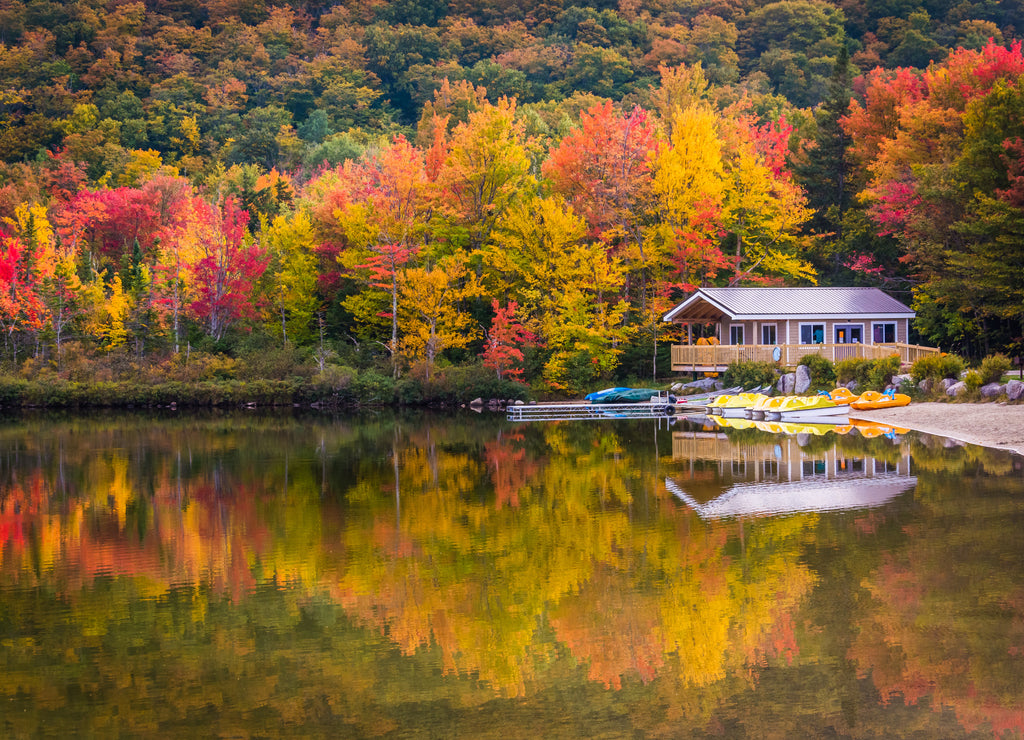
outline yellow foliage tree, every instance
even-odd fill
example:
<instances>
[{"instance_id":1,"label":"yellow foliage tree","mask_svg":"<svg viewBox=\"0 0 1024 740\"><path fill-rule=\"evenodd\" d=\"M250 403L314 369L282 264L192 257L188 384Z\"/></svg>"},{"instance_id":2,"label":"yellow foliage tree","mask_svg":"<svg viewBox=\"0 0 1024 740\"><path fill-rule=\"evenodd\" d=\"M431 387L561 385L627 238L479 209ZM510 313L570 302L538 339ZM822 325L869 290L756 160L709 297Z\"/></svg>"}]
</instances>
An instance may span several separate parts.
<instances>
[{"instance_id":1,"label":"yellow foliage tree","mask_svg":"<svg viewBox=\"0 0 1024 740\"><path fill-rule=\"evenodd\" d=\"M399 279L401 296L399 323L403 337L401 346L406 359L413 362L420 360L424 361L428 380L436 360L444 350L465 347L480 334L471 315L462 308L461 302L480 293L475 275L467 268L467 261L464 255L457 253L430 267L409 268L402 272Z\"/></svg>"}]
</instances>

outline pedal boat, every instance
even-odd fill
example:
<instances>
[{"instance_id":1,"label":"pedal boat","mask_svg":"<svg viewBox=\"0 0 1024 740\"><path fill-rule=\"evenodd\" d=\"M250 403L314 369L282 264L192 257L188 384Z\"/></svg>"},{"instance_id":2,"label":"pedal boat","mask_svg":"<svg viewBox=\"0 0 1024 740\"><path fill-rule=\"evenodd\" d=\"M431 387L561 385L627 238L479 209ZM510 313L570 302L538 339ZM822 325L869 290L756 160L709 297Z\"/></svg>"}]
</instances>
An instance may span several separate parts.
<instances>
[{"instance_id":1,"label":"pedal boat","mask_svg":"<svg viewBox=\"0 0 1024 740\"><path fill-rule=\"evenodd\" d=\"M903 394L898 394L893 391L888 391L884 393L880 393L875 391L865 391L858 399L850 403L851 407L856 410L868 410L907 406L911 401L910 396Z\"/></svg>"},{"instance_id":2,"label":"pedal boat","mask_svg":"<svg viewBox=\"0 0 1024 740\"><path fill-rule=\"evenodd\" d=\"M845 405L837 404L826 396L816 396L812 397L790 397L778 407L779 421L786 422L836 424L844 424L848 421L849 407Z\"/></svg>"}]
</instances>

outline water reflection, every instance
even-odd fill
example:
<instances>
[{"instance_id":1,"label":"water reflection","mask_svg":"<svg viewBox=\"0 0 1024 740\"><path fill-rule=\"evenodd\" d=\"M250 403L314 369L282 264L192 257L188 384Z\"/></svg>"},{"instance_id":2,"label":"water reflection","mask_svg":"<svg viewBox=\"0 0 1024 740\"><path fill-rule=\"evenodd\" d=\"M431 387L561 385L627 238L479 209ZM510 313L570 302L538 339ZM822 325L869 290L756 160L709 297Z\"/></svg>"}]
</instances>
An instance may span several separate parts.
<instances>
[{"instance_id":1,"label":"water reflection","mask_svg":"<svg viewBox=\"0 0 1024 740\"><path fill-rule=\"evenodd\" d=\"M719 428L649 421L512 425L499 418L227 416L155 419L132 417L13 421L0 428L0 707L1 735L69 734L253 735L274 727L330 735L522 736L885 735L963 736L1024 730L1019 698L1024 679L1024 501L1020 457L903 434Z\"/></svg>"},{"instance_id":2,"label":"water reflection","mask_svg":"<svg viewBox=\"0 0 1024 740\"><path fill-rule=\"evenodd\" d=\"M916 476L910 475L910 450L901 446L895 461L890 449L881 458L859 451L847 451L834 436L829 447L809 443L815 436L847 434L853 429L823 425L804 425L712 418L688 430L673 432L673 459L685 463L682 474L664 479L666 488L705 520L726 518L863 509L883 505L916 485ZM766 434L749 435L743 440L730 439L723 429L758 430Z\"/></svg>"}]
</instances>

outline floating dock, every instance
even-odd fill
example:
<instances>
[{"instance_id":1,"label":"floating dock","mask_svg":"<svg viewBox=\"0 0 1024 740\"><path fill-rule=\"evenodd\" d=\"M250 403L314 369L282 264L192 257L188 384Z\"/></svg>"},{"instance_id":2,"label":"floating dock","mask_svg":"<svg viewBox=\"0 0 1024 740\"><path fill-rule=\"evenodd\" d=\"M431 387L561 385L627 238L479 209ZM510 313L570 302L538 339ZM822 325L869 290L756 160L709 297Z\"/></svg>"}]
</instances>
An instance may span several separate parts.
<instances>
[{"instance_id":1,"label":"floating dock","mask_svg":"<svg viewBox=\"0 0 1024 740\"><path fill-rule=\"evenodd\" d=\"M553 403L507 406L507 417L509 421L544 421L634 419L659 419L672 418L679 414L703 412L705 406L673 403L666 399L647 403L615 404L594 404L586 402Z\"/></svg>"}]
</instances>

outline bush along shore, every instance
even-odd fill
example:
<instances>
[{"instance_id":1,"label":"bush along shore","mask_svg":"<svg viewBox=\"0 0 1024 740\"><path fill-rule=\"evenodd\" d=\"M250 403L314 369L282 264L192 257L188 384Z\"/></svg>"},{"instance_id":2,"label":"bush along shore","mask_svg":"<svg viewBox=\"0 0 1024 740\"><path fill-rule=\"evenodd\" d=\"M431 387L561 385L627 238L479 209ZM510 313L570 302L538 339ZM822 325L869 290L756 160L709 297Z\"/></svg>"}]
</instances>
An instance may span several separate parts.
<instances>
[{"instance_id":1,"label":"bush along shore","mask_svg":"<svg viewBox=\"0 0 1024 740\"><path fill-rule=\"evenodd\" d=\"M15 373L0 371L0 408L162 408L273 407L351 408L365 406L392 406L449 408L473 405L496 409L515 402L551 397L552 389L535 387L504 377L480 363L439 368L431 373L412 373L396 378L376 367L364 368L296 361L293 353L269 351L248 360L210 354L194 354L187 362L175 361L148 366L131 363L83 364L58 372L51 366L28 361ZM736 362L722 376L694 382L671 378L656 382L620 378L595 381L597 385L634 385L678 392L708 387L773 385L779 393L811 393L843 386L855 391L895 389L916 400L1006 400L1017 403L1024 395L1024 382L1006 378L1012 363L1002 355L990 355L971 367L960 357L945 354L926 357L909 368L900 368L897 356L878 360L847 360L834 364L816 355L805 356L795 371L764 362Z\"/></svg>"},{"instance_id":2,"label":"bush along shore","mask_svg":"<svg viewBox=\"0 0 1024 740\"><path fill-rule=\"evenodd\" d=\"M396 379L376 371L334 367L323 373L285 378L230 378L164 379L70 380L47 374L34 378L0 376L0 408L179 408L300 406L318 408L344 408L364 406L400 406L455 407L467 404L474 399L501 399L502 403L530 398L530 387L514 381L496 378L493 372L476 366L465 368L448 368L427 380L408 377Z\"/></svg>"},{"instance_id":3,"label":"bush along shore","mask_svg":"<svg viewBox=\"0 0 1024 740\"><path fill-rule=\"evenodd\" d=\"M828 391L841 386L857 392L868 390L882 391L893 390L909 395L915 401L1002 401L1017 402L1024 398L1024 379L1014 379L1008 376L1012 366L1011 360L1000 354L991 355L970 366L962 357L944 353L924 357L908 368L901 368L898 355L876 360L848 359L834 364L818 355L805 356L793 373L767 362L737 362L729 366L718 387L740 385L746 388L772 384L777 392L801 394ZM674 390L685 392L687 385L683 383L673 386Z\"/></svg>"}]
</instances>

